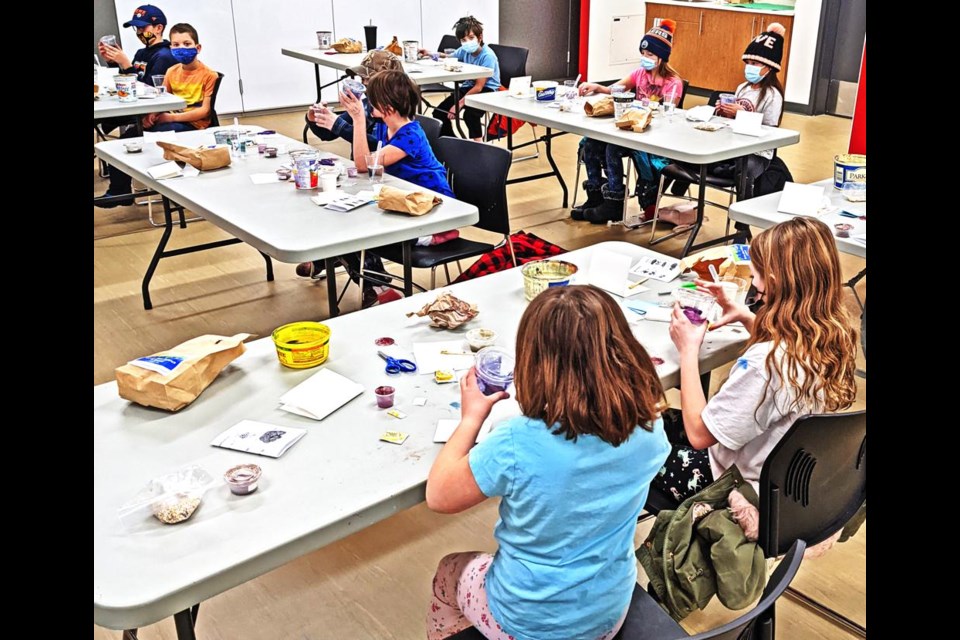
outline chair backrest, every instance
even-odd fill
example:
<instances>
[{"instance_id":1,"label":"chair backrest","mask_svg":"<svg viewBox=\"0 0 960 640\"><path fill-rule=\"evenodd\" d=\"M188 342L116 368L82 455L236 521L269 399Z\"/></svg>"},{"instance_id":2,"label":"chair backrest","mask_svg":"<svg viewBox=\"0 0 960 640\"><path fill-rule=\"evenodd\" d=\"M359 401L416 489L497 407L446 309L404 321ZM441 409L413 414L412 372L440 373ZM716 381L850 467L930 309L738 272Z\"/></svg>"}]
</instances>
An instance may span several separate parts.
<instances>
[{"instance_id":1,"label":"chair backrest","mask_svg":"<svg viewBox=\"0 0 960 640\"><path fill-rule=\"evenodd\" d=\"M455 35L451 34L447 34L442 37L437 49L438 52L442 52L446 49L450 48L455 49L459 48L461 44L459 40Z\"/></svg>"},{"instance_id":2,"label":"chair backrest","mask_svg":"<svg viewBox=\"0 0 960 640\"><path fill-rule=\"evenodd\" d=\"M526 64L529 53L529 49L521 47L497 44L489 44L490 48L494 51L498 59L500 70L500 81L503 86L509 88L511 80L515 77L521 77L526 75Z\"/></svg>"},{"instance_id":3,"label":"chair backrest","mask_svg":"<svg viewBox=\"0 0 960 640\"><path fill-rule=\"evenodd\" d=\"M218 72L218 77L215 83L213 94L211 98L210 113L211 127L221 126L215 108L217 97L224 75L222 72Z\"/></svg>"},{"instance_id":4,"label":"chair backrest","mask_svg":"<svg viewBox=\"0 0 960 640\"><path fill-rule=\"evenodd\" d=\"M489 231L509 235L510 223L507 203L506 182L513 155L505 149L497 146L460 138L443 136L437 140L437 157L448 169L448 180L457 199L475 205L479 210L479 222L474 226Z\"/></svg>"},{"instance_id":5,"label":"chair backrest","mask_svg":"<svg viewBox=\"0 0 960 640\"><path fill-rule=\"evenodd\" d=\"M679 100L676 104L676 109L683 109L685 98L687 94L689 87L689 80L682 80L682 92L680 96Z\"/></svg>"},{"instance_id":6,"label":"chair backrest","mask_svg":"<svg viewBox=\"0 0 960 640\"><path fill-rule=\"evenodd\" d=\"M442 126L442 123L438 120L429 116L421 114L415 114L416 121L419 122L426 136L428 142L435 155L438 155L437 140L439 139Z\"/></svg>"},{"instance_id":7,"label":"chair backrest","mask_svg":"<svg viewBox=\"0 0 960 640\"><path fill-rule=\"evenodd\" d=\"M841 414L811 415L797 420L769 454L762 468L760 479L760 544L767 557L780 556L796 539L801 539L811 546L823 541L842 527L854 515L866 498L866 412L859 411Z\"/></svg>"},{"instance_id":8,"label":"chair backrest","mask_svg":"<svg viewBox=\"0 0 960 640\"><path fill-rule=\"evenodd\" d=\"M800 566L806 546L803 540L796 540L769 579L760 599L752 610L732 621L715 629L691 636L691 640L746 640L751 639L774 640L774 615L776 601L785 591L795 576Z\"/></svg>"}]
</instances>

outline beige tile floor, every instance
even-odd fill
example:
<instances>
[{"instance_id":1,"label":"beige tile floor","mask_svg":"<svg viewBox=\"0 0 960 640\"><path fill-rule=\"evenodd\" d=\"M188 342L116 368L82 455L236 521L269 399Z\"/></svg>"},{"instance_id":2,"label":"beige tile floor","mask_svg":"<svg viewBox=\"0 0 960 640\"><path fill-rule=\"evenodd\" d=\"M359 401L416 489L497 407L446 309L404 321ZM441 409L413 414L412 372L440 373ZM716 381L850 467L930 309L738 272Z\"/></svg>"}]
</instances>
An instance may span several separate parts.
<instances>
[{"instance_id":1,"label":"beige tile floor","mask_svg":"<svg viewBox=\"0 0 960 640\"><path fill-rule=\"evenodd\" d=\"M419 505L203 603L197 628L199 638L212 640L329 639L422 639L425 607L436 562L449 551L496 548L491 534L496 518L496 501L490 501L458 516L440 516ZM146 222L146 206L94 209L94 385L110 380L114 368L129 359L165 348L199 334L250 332L265 336L283 322L326 316L325 284L296 277L293 265L275 264L276 281L266 283L261 256L246 244L161 261L151 288L155 309L143 311L139 283L161 233ZM571 250L609 239L646 244L649 232L570 221L555 180L543 180L508 186L512 225ZM794 584L801 592L866 625L866 526L853 540L832 550L824 560L805 562ZM801 142L780 152L797 182L810 182L831 176L833 155L846 151L851 121L827 116L809 117L786 114L782 126L801 131ZM778 638L848 638L848 632L791 600L782 599L778 613ZM262 125L299 139L303 120L299 112L241 118L243 123ZM203 221L174 231L171 248L229 236ZM563 136L555 141L555 155L572 194L577 137ZM737 615L716 603L684 622L690 632L706 629ZM171 618L140 630L144 640L176 638ZM725 219L724 211L711 209L702 238L721 236ZM549 169L544 157L514 164L511 178ZM848 278L864 267L864 260L842 255L844 274ZM312 145L347 156L346 143L321 143L311 136ZM343 302L344 313L359 308L359 294L354 286ZM657 249L677 256L684 237L659 244ZM94 626L94 639L120 638L121 633ZM865 406L866 381L861 378L857 407ZM94 193L106 189L94 165ZM848 293L848 307L855 322L860 310ZM726 376L723 370L714 374L714 389ZM638 526L638 542L644 538L648 524ZM525 126L518 140L528 139L531 129ZM861 297L865 297L865 279L857 286ZM485 233L470 230L466 235L479 238ZM417 276L426 285L427 271Z\"/></svg>"}]
</instances>

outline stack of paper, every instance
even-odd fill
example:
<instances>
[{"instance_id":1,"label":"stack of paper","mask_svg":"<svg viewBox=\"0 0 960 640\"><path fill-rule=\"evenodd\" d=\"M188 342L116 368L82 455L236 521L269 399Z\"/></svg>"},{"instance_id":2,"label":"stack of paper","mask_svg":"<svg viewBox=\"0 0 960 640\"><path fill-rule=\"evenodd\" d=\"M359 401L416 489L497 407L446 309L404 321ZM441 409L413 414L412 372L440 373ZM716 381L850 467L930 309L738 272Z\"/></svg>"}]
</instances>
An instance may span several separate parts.
<instances>
[{"instance_id":1,"label":"stack of paper","mask_svg":"<svg viewBox=\"0 0 960 640\"><path fill-rule=\"evenodd\" d=\"M306 434L306 429L279 426L248 420L244 420L220 434L212 441L210 445L276 458L281 456Z\"/></svg>"},{"instance_id":2,"label":"stack of paper","mask_svg":"<svg viewBox=\"0 0 960 640\"><path fill-rule=\"evenodd\" d=\"M363 392L363 386L348 379L329 369L324 368L283 395L280 399L281 409L316 420L321 420Z\"/></svg>"}]
</instances>

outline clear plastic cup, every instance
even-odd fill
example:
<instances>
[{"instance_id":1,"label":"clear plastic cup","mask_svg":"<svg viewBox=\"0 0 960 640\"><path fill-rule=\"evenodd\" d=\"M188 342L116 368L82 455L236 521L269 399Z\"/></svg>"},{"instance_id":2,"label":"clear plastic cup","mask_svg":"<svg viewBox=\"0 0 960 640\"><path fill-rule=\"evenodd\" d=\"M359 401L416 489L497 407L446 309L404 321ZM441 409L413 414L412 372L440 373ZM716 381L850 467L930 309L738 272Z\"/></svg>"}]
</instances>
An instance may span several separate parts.
<instances>
[{"instance_id":1,"label":"clear plastic cup","mask_svg":"<svg viewBox=\"0 0 960 640\"><path fill-rule=\"evenodd\" d=\"M378 408L386 409L394 406L395 390L393 386L378 386L374 391L377 401Z\"/></svg>"},{"instance_id":2,"label":"clear plastic cup","mask_svg":"<svg viewBox=\"0 0 960 640\"><path fill-rule=\"evenodd\" d=\"M158 95L161 95L165 93L166 89L164 85L164 75L154 75L150 78L152 78L153 85Z\"/></svg>"},{"instance_id":3,"label":"clear plastic cup","mask_svg":"<svg viewBox=\"0 0 960 640\"><path fill-rule=\"evenodd\" d=\"M500 347L490 346L481 349L477 354L475 359L478 385L483 395L491 395L500 391L504 391L512 383L514 375L515 357L512 353Z\"/></svg>"},{"instance_id":4,"label":"clear plastic cup","mask_svg":"<svg viewBox=\"0 0 960 640\"><path fill-rule=\"evenodd\" d=\"M446 48L442 51L447 57L451 57L455 53L456 49L454 48Z\"/></svg>"},{"instance_id":5,"label":"clear plastic cup","mask_svg":"<svg viewBox=\"0 0 960 640\"><path fill-rule=\"evenodd\" d=\"M727 292L728 298L735 301L740 304L744 304L746 299L747 294L749 287L749 283L746 279L735 276L726 275L721 277L721 285Z\"/></svg>"},{"instance_id":6,"label":"clear plastic cup","mask_svg":"<svg viewBox=\"0 0 960 640\"><path fill-rule=\"evenodd\" d=\"M364 155L367 168L367 173L370 184L380 184L383 180L383 172L384 168L379 159L378 154L374 153Z\"/></svg>"},{"instance_id":7,"label":"clear plastic cup","mask_svg":"<svg viewBox=\"0 0 960 640\"><path fill-rule=\"evenodd\" d=\"M106 46L115 47L119 47L118 42L116 35L106 35L100 38L100 42Z\"/></svg>"},{"instance_id":8,"label":"clear plastic cup","mask_svg":"<svg viewBox=\"0 0 960 640\"><path fill-rule=\"evenodd\" d=\"M719 104L723 105L726 104L731 104L735 103L736 99L736 95L731 93L721 93L719 96Z\"/></svg>"},{"instance_id":9,"label":"clear plastic cup","mask_svg":"<svg viewBox=\"0 0 960 640\"><path fill-rule=\"evenodd\" d=\"M699 325L710 320L712 311L716 305L716 300L712 295L698 291L694 289L684 287L680 287L674 290L674 297L676 301L680 303L684 314L691 323Z\"/></svg>"},{"instance_id":10,"label":"clear plastic cup","mask_svg":"<svg viewBox=\"0 0 960 640\"><path fill-rule=\"evenodd\" d=\"M564 94L563 96L565 100L570 101L574 100L578 97L578 93L575 80L565 80L563 84L564 84Z\"/></svg>"}]
</instances>

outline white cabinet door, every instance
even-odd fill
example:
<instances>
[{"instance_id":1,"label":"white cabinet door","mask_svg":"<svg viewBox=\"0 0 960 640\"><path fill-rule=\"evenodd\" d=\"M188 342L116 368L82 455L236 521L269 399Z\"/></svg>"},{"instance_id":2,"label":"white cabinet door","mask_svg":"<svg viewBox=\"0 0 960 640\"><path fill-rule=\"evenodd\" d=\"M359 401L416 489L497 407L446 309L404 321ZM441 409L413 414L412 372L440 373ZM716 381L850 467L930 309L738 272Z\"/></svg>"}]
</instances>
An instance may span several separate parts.
<instances>
[{"instance_id":1,"label":"white cabinet door","mask_svg":"<svg viewBox=\"0 0 960 640\"><path fill-rule=\"evenodd\" d=\"M169 40L169 28L178 23L188 23L196 29L202 49L198 57L203 63L224 75L218 94L216 108L218 114L235 113L243 110L240 92L240 72L237 61L237 45L233 25L233 15L230 0L206 0L199 2L192 0L163 0L161 8L169 23L163 36ZM145 3L141 0L115 0L119 26L129 20L138 6ZM120 26L121 47L131 56L144 45L137 39L133 27L125 29Z\"/></svg>"},{"instance_id":2,"label":"white cabinet door","mask_svg":"<svg viewBox=\"0 0 960 640\"><path fill-rule=\"evenodd\" d=\"M334 27L332 0L232 0L237 42L237 55L243 80L243 105L245 111L249 111L307 105L316 101L316 86L313 65L281 54L282 47L318 48L316 30L332 31ZM335 71L320 67L321 82L325 84L336 79ZM331 102L337 100L336 85L324 91L324 99Z\"/></svg>"},{"instance_id":3,"label":"white cabinet door","mask_svg":"<svg viewBox=\"0 0 960 640\"><path fill-rule=\"evenodd\" d=\"M454 34L453 26L461 17L472 15L484 25L484 41L490 43L499 43L499 0L420 0L423 18L422 22L423 40L426 49L435 50L444 34Z\"/></svg>"},{"instance_id":4,"label":"white cabinet door","mask_svg":"<svg viewBox=\"0 0 960 640\"><path fill-rule=\"evenodd\" d=\"M365 32L363 26L372 23L377 26L377 46L386 46L395 35L401 44L405 40L413 40L422 41L420 0L333 0L335 38L349 37L365 42Z\"/></svg>"}]
</instances>

